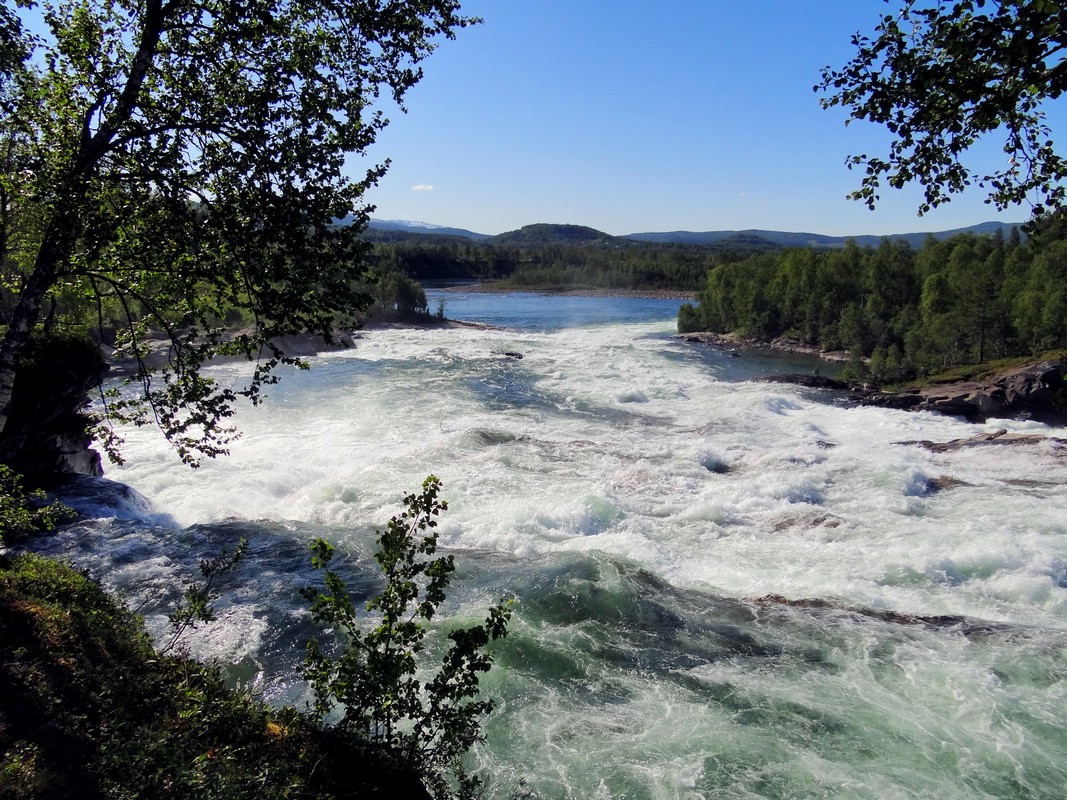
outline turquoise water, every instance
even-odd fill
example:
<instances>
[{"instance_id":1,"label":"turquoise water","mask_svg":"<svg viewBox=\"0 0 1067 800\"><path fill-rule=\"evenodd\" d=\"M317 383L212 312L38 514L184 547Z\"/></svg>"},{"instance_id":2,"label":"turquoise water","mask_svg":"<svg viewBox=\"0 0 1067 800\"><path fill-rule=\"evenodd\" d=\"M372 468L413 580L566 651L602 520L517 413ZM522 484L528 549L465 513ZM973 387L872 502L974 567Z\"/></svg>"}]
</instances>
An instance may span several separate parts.
<instances>
[{"instance_id":1,"label":"turquoise water","mask_svg":"<svg viewBox=\"0 0 1067 800\"><path fill-rule=\"evenodd\" d=\"M294 676L312 628L297 589L312 580L306 545L323 534L336 543L355 593L374 593L373 533L430 471L442 477L450 507L442 521L442 540L461 565L445 615L452 621L474 620L503 592L517 597L516 616L483 688L500 702L472 759L496 799L522 790L543 798L1060 798L1067 779L1067 458L1056 444L938 454L895 442L952 439L995 427L1065 436L1033 422L995 421L979 428L948 417L849 407L831 395L750 380L782 365L768 357L726 353L671 339L678 301L448 294L446 314L500 326L495 330L367 331L354 350L314 357L310 371L287 374L261 408L242 410L236 419L244 434L229 457L189 471L151 429L129 431L128 464L107 473L150 498L153 508L86 500L96 517L50 545L121 590L159 632L183 578L195 574L196 560L249 536L250 558L220 602L220 620L190 642L195 652L227 664L235 680L255 685L276 703L303 703L306 690ZM244 366L214 367L215 378L238 384ZM931 480L954 477L954 488L933 492Z\"/></svg>"}]
</instances>

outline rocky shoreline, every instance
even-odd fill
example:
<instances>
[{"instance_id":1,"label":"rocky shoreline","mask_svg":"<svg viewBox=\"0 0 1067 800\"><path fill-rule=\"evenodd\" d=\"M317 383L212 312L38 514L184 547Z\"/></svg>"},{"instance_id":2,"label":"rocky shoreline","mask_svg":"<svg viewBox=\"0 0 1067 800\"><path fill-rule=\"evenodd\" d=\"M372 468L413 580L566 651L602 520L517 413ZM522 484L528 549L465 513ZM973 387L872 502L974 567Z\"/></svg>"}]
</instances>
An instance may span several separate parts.
<instances>
[{"instance_id":1,"label":"rocky shoreline","mask_svg":"<svg viewBox=\"0 0 1067 800\"><path fill-rule=\"evenodd\" d=\"M964 418L972 422L983 422L992 418L1024 418L1059 426L1067 425L1067 389L1064 360L1037 361L999 371L987 376L919 386L906 386L891 393L859 387L852 396L860 404L914 411L930 411Z\"/></svg>"},{"instance_id":2,"label":"rocky shoreline","mask_svg":"<svg viewBox=\"0 0 1067 800\"><path fill-rule=\"evenodd\" d=\"M1057 426L1067 425L1067 358L1036 360L987 374L958 380L906 386L891 392L863 385L819 376L789 374L768 377L762 380L790 383L842 392L851 403L911 411L928 411L958 417L977 423L990 419L1013 418L1029 419ZM788 339L780 339L767 343L754 342L735 335L700 332L680 334L675 337L685 341L704 344L733 352L751 350L809 355L836 363L848 361L848 355L842 351L825 351Z\"/></svg>"},{"instance_id":3,"label":"rocky shoreline","mask_svg":"<svg viewBox=\"0 0 1067 800\"><path fill-rule=\"evenodd\" d=\"M829 351L786 337L780 337L768 343L745 338L733 333L723 334L711 332L691 332L677 335L674 337L692 343L699 343L731 351L752 350L794 354L815 357L831 363L846 363L849 359L849 353L843 350Z\"/></svg>"},{"instance_id":4,"label":"rocky shoreline","mask_svg":"<svg viewBox=\"0 0 1067 800\"><path fill-rule=\"evenodd\" d=\"M321 336L307 333L292 334L276 337L271 340L286 356L300 358L310 357L325 352L350 349L365 331L404 328L489 328L493 327L482 323L455 320L427 315L413 319L387 317L370 319L361 328L349 330L339 330L335 332L331 343L327 343ZM147 340L148 350L140 362L149 370L163 369L170 365L173 343L169 337L158 335ZM101 347L101 354L108 364L108 377L128 377L136 374L141 366L133 357L115 358L109 348ZM211 363L222 363L248 360L242 355L216 355ZM243 331L233 331L235 336Z\"/></svg>"}]
</instances>

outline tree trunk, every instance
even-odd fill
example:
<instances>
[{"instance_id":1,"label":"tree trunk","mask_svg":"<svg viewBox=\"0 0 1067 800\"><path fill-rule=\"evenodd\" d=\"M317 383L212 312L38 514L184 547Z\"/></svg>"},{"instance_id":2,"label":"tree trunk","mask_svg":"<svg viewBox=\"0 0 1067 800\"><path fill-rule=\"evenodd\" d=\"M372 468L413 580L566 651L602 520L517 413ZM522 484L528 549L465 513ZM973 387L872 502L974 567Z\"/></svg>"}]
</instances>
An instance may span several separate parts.
<instances>
[{"instance_id":1,"label":"tree trunk","mask_svg":"<svg viewBox=\"0 0 1067 800\"><path fill-rule=\"evenodd\" d=\"M0 346L0 435L4 431L10 411L11 401L19 361L38 321L44 300L58 277L58 265L67 260L74 242L73 227L68 214L60 212L49 223L33 269L20 294L17 305L7 322L7 328Z\"/></svg>"},{"instance_id":2,"label":"tree trunk","mask_svg":"<svg viewBox=\"0 0 1067 800\"><path fill-rule=\"evenodd\" d=\"M91 134L90 121L98 106L89 109L83 122L83 134L77 155L72 161L69 176L60 194L61 198L47 227L31 273L20 294L15 310L7 321L7 328L0 346L0 436L7 424L19 361L39 319L44 300L73 251L79 230L77 207L87 198L88 182L118 131L130 118L135 108L147 74L153 63L165 20L162 0L147 0L138 45L138 51L131 64L130 71L113 111L95 132Z\"/></svg>"}]
</instances>

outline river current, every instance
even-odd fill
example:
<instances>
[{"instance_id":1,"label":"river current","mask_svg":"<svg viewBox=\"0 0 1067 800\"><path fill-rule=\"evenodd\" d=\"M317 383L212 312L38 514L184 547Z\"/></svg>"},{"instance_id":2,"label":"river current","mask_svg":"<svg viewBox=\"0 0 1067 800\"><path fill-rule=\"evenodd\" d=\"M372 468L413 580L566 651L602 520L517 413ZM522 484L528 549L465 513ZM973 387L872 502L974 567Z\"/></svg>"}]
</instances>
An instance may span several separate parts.
<instances>
[{"instance_id":1,"label":"river current","mask_svg":"<svg viewBox=\"0 0 1067 800\"><path fill-rule=\"evenodd\" d=\"M819 369L818 364L716 350L671 339L679 301L435 293L449 316L489 323L495 328L367 331L350 350L314 356L310 370L286 372L263 406L238 412L241 437L228 456L188 470L154 429L129 430L125 466L108 468L107 478L130 485L152 503L82 501L92 517L47 544L120 592L159 636L182 586L202 559L249 537L249 556L221 593L218 621L188 640L194 654L222 661L233 677L278 703L303 704L306 690L295 675L312 628L298 589L314 580L307 544L320 535L335 542L354 592L374 593L374 533L430 472L440 477L450 508L441 518L442 543L460 564L442 623L479 620L496 597L514 595L517 611L483 688L499 701L472 760L495 799L521 791L543 798L1062 798L1067 784L1067 456L1052 443L1024 447L988 446L938 454L906 441L947 441L999 428L1064 437L1067 431L1025 421L996 420L977 426L943 416L849 406L834 394L751 380L767 373ZM218 380L239 384L248 367L224 364L210 369Z\"/></svg>"}]
</instances>

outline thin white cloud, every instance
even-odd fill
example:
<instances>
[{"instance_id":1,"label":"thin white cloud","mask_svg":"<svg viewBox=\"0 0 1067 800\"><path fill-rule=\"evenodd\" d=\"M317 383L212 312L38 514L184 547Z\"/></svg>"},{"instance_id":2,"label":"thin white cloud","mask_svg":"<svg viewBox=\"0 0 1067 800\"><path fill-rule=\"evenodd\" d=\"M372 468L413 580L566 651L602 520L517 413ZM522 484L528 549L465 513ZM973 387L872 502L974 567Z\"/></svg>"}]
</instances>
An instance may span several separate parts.
<instances>
[{"instance_id":1,"label":"thin white cloud","mask_svg":"<svg viewBox=\"0 0 1067 800\"><path fill-rule=\"evenodd\" d=\"M416 184L411 187L411 191L416 192L426 192L433 191L434 188L433 185L427 184Z\"/></svg>"}]
</instances>

